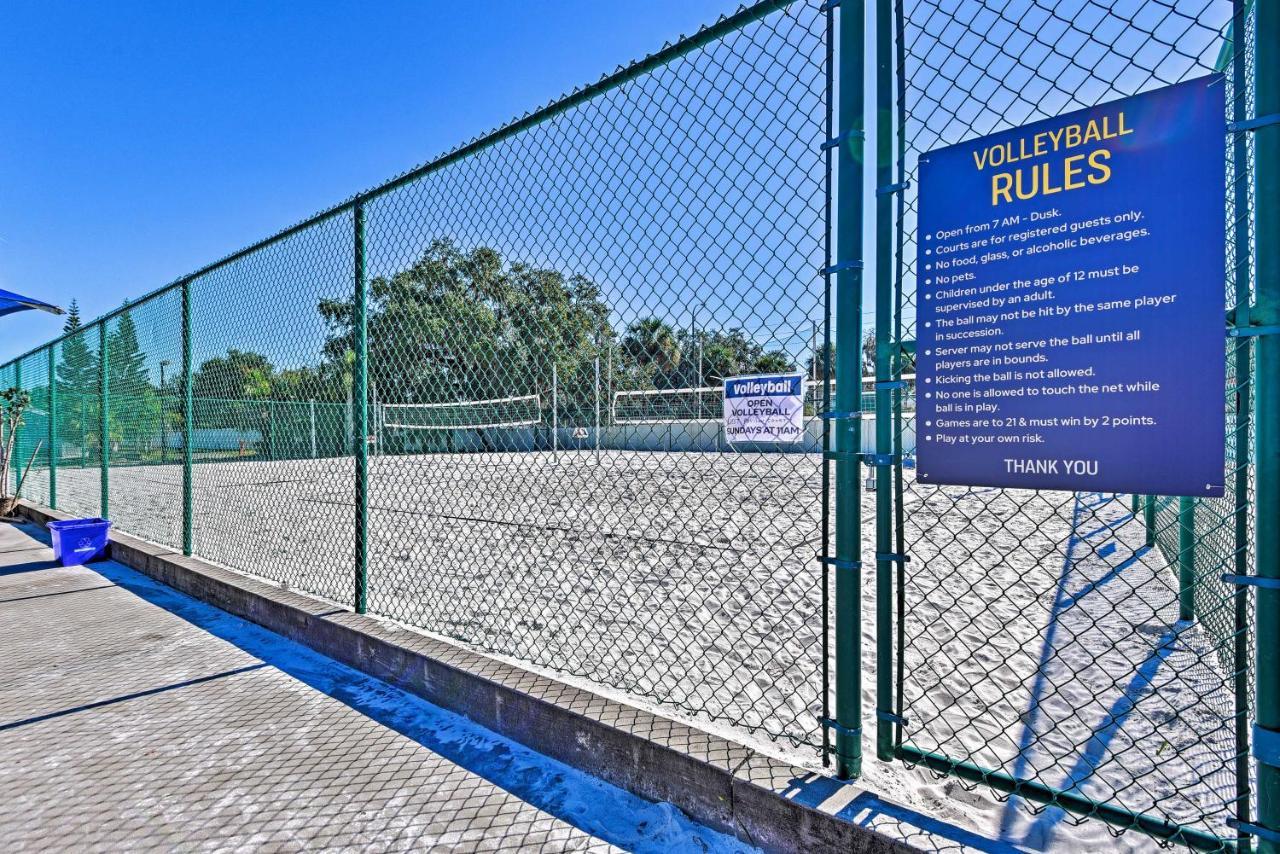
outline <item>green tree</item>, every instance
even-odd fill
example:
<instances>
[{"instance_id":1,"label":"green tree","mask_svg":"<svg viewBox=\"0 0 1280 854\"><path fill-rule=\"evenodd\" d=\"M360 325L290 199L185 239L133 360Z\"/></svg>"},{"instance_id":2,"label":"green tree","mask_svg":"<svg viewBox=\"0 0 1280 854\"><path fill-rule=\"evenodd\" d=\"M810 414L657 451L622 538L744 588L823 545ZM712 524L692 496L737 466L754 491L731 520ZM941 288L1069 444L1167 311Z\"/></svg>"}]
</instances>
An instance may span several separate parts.
<instances>
[{"instance_id":1,"label":"green tree","mask_svg":"<svg viewBox=\"0 0 1280 854\"><path fill-rule=\"evenodd\" d=\"M218 399L229 400L262 399L270 397L275 368L265 356L258 353L231 348L225 356L214 357L203 362L192 377L193 397L201 399Z\"/></svg>"},{"instance_id":2,"label":"green tree","mask_svg":"<svg viewBox=\"0 0 1280 854\"><path fill-rule=\"evenodd\" d=\"M451 240L435 240L417 262L388 277L376 277L368 283L369 378L384 403L442 402L479 400L538 393L546 399L550 389L553 364L558 371L563 409L587 406L594 373L586 369L613 337L598 287L585 277L519 263L506 264L498 252L486 246L463 252ZM353 324L354 305L350 300L324 300L318 308L329 329L321 375L348 378L354 345Z\"/></svg>"},{"instance_id":3,"label":"green tree","mask_svg":"<svg viewBox=\"0 0 1280 854\"><path fill-rule=\"evenodd\" d=\"M637 365L643 368L652 367L661 372L673 371L680 366L683 354L679 337L668 324L655 316L634 322L628 327L622 342L622 352Z\"/></svg>"},{"instance_id":4,"label":"green tree","mask_svg":"<svg viewBox=\"0 0 1280 854\"><path fill-rule=\"evenodd\" d=\"M58 347L58 361L55 370L59 396L59 414L57 427L58 453L68 461L78 458L85 463L100 445L99 415L100 411L100 382L97 352L97 330L84 330L77 301L72 299L63 328L66 337Z\"/></svg>"},{"instance_id":5,"label":"green tree","mask_svg":"<svg viewBox=\"0 0 1280 854\"><path fill-rule=\"evenodd\" d=\"M752 373L780 373L791 372L795 370L795 364L784 351L774 350L762 354L756 358L752 366Z\"/></svg>"},{"instance_id":6,"label":"green tree","mask_svg":"<svg viewBox=\"0 0 1280 854\"><path fill-rule=\"evenodd\" d=\"M267 357L259 353L230 348L225 355L211 358L203 362L192 376L195 427L203 429L228 429L256 433L261 441L261 448L273 448L273 432L276 426L271 399L276 371Z\"/></svg>"},{"instance_id":7,"label":"green tree","mask_svg":"<svg viewBox=\"0 0 1280 854\"><path fill-rule=\"evenodd\" d=\"M686 362L695 363L692 380L685 383L703 386L720 385L726 377L745 374L789 371L795 369L792 362L783 351L766 352L761 345L739 327L727 330L701 330L695 334L682 336L682 349L686 356Z\"/></svg>"},{"instance_id":8,"label":"green tree","mask_svg":"<svg viewBox=\"0 0 1280 854\"><path fill-rule=\"evenodd\" d=\"M811 382L821 383L825 372L829 367L831 379L834 379L835 363L835 343L827 343L823 349L816 352L810 356L806 363L806 373Z\"/></svg>"},{"instance_id":9,"label":"green tree","mask_svg":"<svg viewBox=\"0 0 1280 854\"><path fill-rule=\"evenodd\" d=\"M88 333L75 334L83 329L78 303L72 299L63 328L63 334L71 337L65 338L59 348L59 363L55 369L60 393L67 395L97 394L99 381L96 347L96 334L91 348Z\"/></svg>"},{"instance_id":10,"label":"green tree","mask_svg":"<svg viewBox=\"0 0 1280 854\"><path fill-rule=\"evenodd\" d=\"M162 411L157 389L151 385L146 353L141 349L135 323L125 301L126 309L115 318L114 327L107 335L107 365L109 400L108 432L113 454L123 454L123 459L141 459L146 455L151 443L163 434Z\"/></svg>"},{"instance_id":11,"label":"green tree","mask_svg":"<svg viewBox=\"0 0 1280 854\"><path fill-rule=\"evenodd\" d=\"M134 320L130 311L126 309L115 320L115 328L107 334L108 374L109 390L112 397L118 397L126 401L143 397L150 392L154 392L146 364L147 355L141 350Z\"/></svg>"}]
</instances>

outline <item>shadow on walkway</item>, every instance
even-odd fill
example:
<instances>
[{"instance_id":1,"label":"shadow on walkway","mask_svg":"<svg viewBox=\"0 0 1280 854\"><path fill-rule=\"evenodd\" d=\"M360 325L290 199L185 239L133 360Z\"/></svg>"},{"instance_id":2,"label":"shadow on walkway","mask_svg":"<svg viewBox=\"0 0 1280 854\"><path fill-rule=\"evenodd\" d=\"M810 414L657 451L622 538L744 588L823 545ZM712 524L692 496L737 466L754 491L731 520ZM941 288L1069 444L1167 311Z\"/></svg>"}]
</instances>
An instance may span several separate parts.
<instances>
[{"instance_id":1,"label":"shadow on walkway","mask_svg":"<svg viewBox=\"0 0 1280 854\"><path fill-rule=\"evenodd\" d=\"M326 695L545 812L600 839L634 851L665 851L727 852L750 850L744 843L691 821L671 804L652 803L531 750L411 694L337 662L298 644L165 586L133 570L109 561L88 566L107 581L231 644L259 660L261 664L93 704L104 705L205 682L249 670L273 667ZM11 728L46 718L75 713L79 708L1 726Z\"/></svg>"}]
</instances>

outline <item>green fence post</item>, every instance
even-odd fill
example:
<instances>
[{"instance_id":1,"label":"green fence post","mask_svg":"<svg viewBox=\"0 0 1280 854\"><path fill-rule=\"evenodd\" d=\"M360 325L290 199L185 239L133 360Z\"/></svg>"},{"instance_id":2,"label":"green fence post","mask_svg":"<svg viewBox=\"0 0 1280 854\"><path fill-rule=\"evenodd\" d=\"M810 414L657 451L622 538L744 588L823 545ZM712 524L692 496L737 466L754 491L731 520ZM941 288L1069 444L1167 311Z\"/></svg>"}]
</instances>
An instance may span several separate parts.
<instances>
[{"instance_id":1,"label":"green fence post","mask_svg":"<svg viewBox=\"0 0 1280 854\"><path fill-rule=\"evenodd\" d=\"M365 262L365 214L363 201L358 201L354 209L354 320L355 352L353 386L353 437L355 441L355 577L354 606L357 613L365 613L367 608L368 513L368 443L367 439L368 425L367 388L368 375L367 296Z\"/></svg>"},{"instance_id":2,"label":"green fence post","mask_svg":"<svg viewBox=\"0 0 1280 854\"><path fill-rule=\"evenodd\" d=\"M1256 287L1252 323L1265 327L1280 327L1280 249L1274 236L1280 233L1280 124L1275 120L1280 114L1280 1L1261 0L1255 4L1254 53L1255 116L1272 120L1254 131L1256 182ZM1255 375L1256 403L1255 461L1256 469L1256 575L1265 579L1280 579L1280 510L1280 334L1257 335ZM1259 586L1255 594L1256 620L1256 722L1253 747L1258 761L1258 821L1274 833L1280 832L1280 757L1274 747L1280 737L1280 589ZM1279 844L1260 838L1259 851L1272 852L1280 850Z\"/></svg>"},{"instance_id":3,"label":"green fence post","mask_svg":"<svg viewBox=\"0 0 1280 854\"><path fill-rule=\"evenodd\" d=\"M59 405L55 362L56 354L56 346L50 345L48 349L48 371L49 407L47 437L49 463L48 468L49 476L48 495L49 507L57 509L57 466L59 454L57 443L57 425Z\"/></svg>"},{"instance_id":4,"label":"green fence post","mask_svg":"<svg viewBox=\"0 0 1280 854\"><path fill-rule=\"evenodd\" d=\"M13 483L11 494L16 496L21 478L22 459L24 455L21 441L24 432L19 428L15 428L14 432L11 455L11 470ZM14 387L20 391L22 387L22 359L14 361Z\"/></svg>"},{"instance_id":5,"label":"green fence post","mask_svg":"<svg viewBox=\"0 0 1280 854\"><path fill-rule=\"evenodd\" d=\"M1234 426L1234 531L1235 575L1249 575L1251 529L1249 509L1251 499L1249 478L1252 407L1252 344L1248 338L1236 338L1234 370L1236 406ZM1235 702L1236 786L1235 811L1237 822L1249 822L1252 817L1251 763L1249 753L1250 736L1251 618L1249 611L1250 596L1247 587L1237 586L1234 596L1234 640L1233 661ZM1234 261L1235 321L1237 325L1250 325L1251 280L1250 201L1251 178L1248 133L1235 133L1232 154L1233 169ZM1233 51L1231 61L1233 122L1248 119L1248 67L1246 63L1246 3L1252 5L1252 0L1233 0ZM1248 852L1249 838L1239 829L1237 838L1238 850Z\"/></svg>"},{"instance_id":6,"label":"green fence post","mask_svg":"<svg viewBox=\"0 0 1280 854\"><path fill-rule=\"evenodd\" d=\"M194 422L193 372L191 322L192 312L190 279L182 281L181 290L181 329L182 375L183 437L182 478L182 545L183 555L193 555L193 444Z\"/></svg>"},{"instance_id":7,"label":"green fence post","mask_svg":"<svg viewBox=\"0 0 1280 854\"><path fill-rule=\"evenodd\" d=\"M861 456L861 326L863 275L862 248L864 208L863 187L865 134L864 62L865 52L865 2L847 0L839 6L838 53L837 159L836 212L836 262L834 266L836 302L836 410L844 415L836 420L835 699L837 774L842 780L860 776L862 763L861 684L861 489L859 468Z\"/></svg>"},{"instance_id":8,"label":"green fence post","mask_svg":"<svg viewBox=\"0 0 1280 854\"><path fill-rule=\"evenodd\" d=\"M1156 498L1152 495L1148 495L1144 497L1143 505L1145 536L1145 542L1148 547L1154 547L1156 540Z\"/></svg>"},{"instance_id":9,"label":"green fence post","mask_svg":"<svg viewBox=\"0 0 1280 854\"><path fill-rule=\"evenodd\" d=\"M100 322L98 326L99 332L99 376L100 410L99 424L100 432L100 508L101 518L109 519L109 419L109 368L108 339L105 322Z\"/></svg>"},{"instance_id":10,"label":"green fence post","mask_svg":"<svg viewBox=\"0 0 1280 854\"><path fill-rule=\"evenodd\" d=\"M875 376L874 404L876 452L882 459L891 459L894 451L891 382L893 378L893 249L893 169L895 164L893 142L893 46L894 10L891 0L876 0L875 15L876 62L876 210L874 264L875 272ZM876 499L876 753L883 762L894 759L893 581L895 566L894 544L893 487L894 467L881 464L875 468Z\"/></svg>"},{"instance_id":11,"label":"green fence post","mask_svg":"<svg viewBox=\"0 0 1280 854\"><path fill-rule=\"evenodd\" d=\"M1195 517L1196 503L1194 498L1180 497L1178 506L1179 532L1179 588L1180 620L1189 621L1195 619L1196 555Z\"/></svg>"}]
</instances>

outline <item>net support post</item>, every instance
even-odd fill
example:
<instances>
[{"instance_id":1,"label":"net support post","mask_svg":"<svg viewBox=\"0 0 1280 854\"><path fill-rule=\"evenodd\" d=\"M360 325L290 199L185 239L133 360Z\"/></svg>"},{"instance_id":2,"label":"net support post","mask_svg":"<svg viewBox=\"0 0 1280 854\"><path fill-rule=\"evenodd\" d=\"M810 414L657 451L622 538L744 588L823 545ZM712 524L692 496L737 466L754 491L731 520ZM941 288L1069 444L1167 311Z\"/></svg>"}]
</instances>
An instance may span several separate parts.
<instances>
[{"instance_id":1,"label":"net support post","mask_svg":"<svg viewBox=\"0 0 1280 854\"><path fill-rule=\"evenodd\" d=\"M368 567L368 333L365 243L365 205L360 200L354 207L354 311L353 428L355 444L355 553L354 606L356 613L364 614L367 609Z\"/></svg>"},{"instance_id":2,"label":"net support post","mask_svg":"<svg viewBox=\"0 0 1280 854\"><path fill-rule=\"evenodd\" d=\"M194 413L192 341L191 326L192 310L191 283L189 279L182 282L181 289L181 337L183 434L182 439L182 553L189 556L193 553L193 453Z\"/></svg>"},{"instance_id":3,"label":"net support post","mask_svg":"<svg viewBox=\"0 0 1280 854\"><path fill-rule=\"evenodd\" d=\"M864 215L865 133L864 66L865 62L865 0L844 0L838 8L837 46L836 165L835 225L836 357L836 408L847 413L861 410L861 328L863 277L862 248ZM835 573L835 722L836 773L841 780L860 777L862 764L861 675L862 617L860 568ZM860 466L856 455L861 451L861 416L834 422L837 455L835 484L836 512L835 539L836 558L857 567L861 561L861 501Z\"/></svg>"},{"instance_id":4,"label":"net support post","mask_svg":"<svg viewBox=\"0 0 1280 854\"><path fill-rule=\"evenodd\" d=\"M57 426L59 414L59 405L56 370L56 346L51 344L47 350L49 401L49 408L47 434L48 458L48 501L51 508L56 509L58 501L57 494L57 467L59 452L57 441Z\"/></svg>"},{"instance_id":5,"label":"net support post","mask_svg":"<svg viewBox=\"0 0 1280 854\"><path fill-rule=\"evenodd\" d=\"M106 321L98 323L99 339L99 386L100 408L99 418L100 464L100 514L102 518L109 519L109 419L109 352Z\"/></svg>"},{"instance_id":6,"label":"net support post","mask_svg":"<svg viewBox=\"0 0 1280 854\"><path fill-rule=\"evenodd\" d=\"M894 560L893 467L879 465L873 474L876 490L876 755L881 761L892 761L895 729L893 647L894 578L897 568ZM893 205L895 200L891 192L877 191L875 202L875 237L873 261L875 273L875 445L877 456L894 458L899 466L901 458L895 455L893 436L893 400L896 390L892 341L894 305L893 254ZM876 187L888 189L893 183L894 156L893 47L894 9L891 0L875 0L876 109Z\"/></svg>"},{"instance_id":7,"label":"net support post","mask_svg":"<svg viewBox=\"0 0 1280 854\"><path fill-rule=\"evenodd\" d=\"M1196 502L1194 498L1181 497L1178 504L1179 534L1179 620L1190 621L1195 619L1196 555L1195 526Z\"/></svg>"},{"instance_id":8,"label":"net support post","mask_svg":"<svg viewBox=\"0 0 1280 854\"><path fill-rule=\"evenodd\" d=\"M1257 529L1256 533L1255 576L1271 579L1280 578L1280 526L1273 523L1280 515L1280 335L1257 336L1254 372L1256 429L1254 438ZM1280 324L1280 243L1262 237L1280 234L1280 125L1272 124L1253 129L1255 152L1255 198L1256 272L1255 299L1250 322L1265 326ZM1254 594L1256 614L1256 725L1263 730L1280 731L1280 590L1259 587ZM1261 116L1280 113L1280 3L1269 0L1254 4L1254 115ZM1280 766L1258 763L1258 823L1269 830L1280 831ZM1280 852L1276 841L1259 839L1260 852Z\"/></svg>"}]
</instances>

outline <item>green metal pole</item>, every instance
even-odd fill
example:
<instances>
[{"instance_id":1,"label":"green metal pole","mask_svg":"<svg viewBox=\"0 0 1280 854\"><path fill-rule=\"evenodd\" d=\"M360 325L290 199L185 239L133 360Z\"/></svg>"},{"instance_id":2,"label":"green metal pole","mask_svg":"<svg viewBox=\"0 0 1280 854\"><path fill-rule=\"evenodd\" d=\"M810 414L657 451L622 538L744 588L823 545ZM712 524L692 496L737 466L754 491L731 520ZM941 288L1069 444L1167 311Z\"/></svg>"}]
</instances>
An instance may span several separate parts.
<instances>
[{"instance_id":1,"label":"green metal pole","mask_svg":"<svg viewBox=\"0 0 1280 854\"><path fill-rule=\"evenodd\" d=\"M191 322L192 314L191 284L189 279L183 281L181 288L181 325L183 436L182 477L182 548L184 555L193 555L193 444L194 422L193 373Z\"/></svg>"},{"instance_id":2,"label":"green metal pole","mask_svg":"<svg viewBox=\"0 0 1280 854\"><path fill-rule=\"evenodd\" d=\"M894 451L892 410L894 394L889 385L894 378L892 321L894 316L893 249L894 156L893 49L894 14L892 0L877 0L875 9L876 71L876 208L874 264L875 272L875 385L874 399L876 454L891 459ZM894 744L893 587L895 567L893 513L894 468L886 465L876 467L876 753L881 761L892 761ZM901 466L900 458L893 465Z\"/></svg>"},{"instance_id":3,"label":"green metal pole","mask_svg":"<svg viewBox=\"0 0 1280 854\"><path fill-rule=\"evenodd\" d=\"M1179 501L1179 586L1180 620L1186 621L1195 620L1196 559L1196 548L1195 525L1196 503L1195 498L1181 497Z\"/></svg>"},{"instance_id":4,"label":"green metal pole","mask_svg":"<svg viewBox=\"0 0 1280 854\"><path fill-rule=\"evenodd\" d=\"M1280 326L1280 227L1280 125L1273 120L1280 112L1280 1L1260 0L1255 4L1254 53L1255 117L1271 117L1273 122L1255 129L1256 278L1254 307L1250 322L1263 327ZM1264 579L1280 579L1280 505L1280 334L1257 335L1255 377L1256 398L1255 469L1257 535L1255 575ZM1256 727L1264 734L1280 740L1280 595L1280 590L1260 586L1255 593L1256 621ZM1265 827L1280 833L1280 764L1258 761L1258 821ZM1280 852L1278 843L1259 839L1259 851Z\"/></svg>"},{"instance_id":5,"label":"green metal pole","mask_svg":"<svg viewBox=\"0 0 1280 854\"><path fill-rule=\"evenodd\" d=\"M57 466L60 453L57 441L57 425L59 409L59 403L55 360L57 349L53 344L48 347L48 370L49 408L47 438L49 467L48 499L50 508L57 509Z\"/></svg>"},{"instance_id":6,"label":"green metal pole","mask_svg":"<svg viewBox=\"0 0 1280 854\"><path fill-rule=\"evenodd\" d=\"M1235 402L1234 447L1235 574L1242 576L1250 573L1250 454L1252 407L1252 344L1248 338L1237 338L1234 353ZM1253 629L1249 613L1250 591L1239 585L1234 594L1234 638L1233 661L1235 705L1236 785L1235 813L1238 822L1249 822L1252 812L1251 767L1249 753L1250 725L1250 660ZM1234 253L1235 323L1247 326L1250 322L1251 279L1250 204L1251 176L1248 133L1239 132L1234 135L1232 152L1233 172ZM1232 30L1235 47L1232 58L1233 121L1247 120L1249 85L1244 42L1246 34L1246 0L1234 0ZM1250 838L1240 831L1237 837L1238 850L1248 852Z\"/></svg>"},{"instance_id":7,"label":"green metal pole","mask_svg":"<svg viewBox=\"0 0 1280 854\"><path fill-rule=\"evenodd\" d=\"M368 416L367 395L368 379L367 296L365 258L365 211L363 202L358 202L354 209L354 273L355 283L354 318L355 354L353 387L353 431L355 442L355 577L354 606L357 613L365 613L367 608L368 521Z\"/></svg>"},{"instance_id":8,"label":"green metal pole","mask_svg":"<svg viewBox=\"0 0 1280 854\"><path fill-rule=\"evenodd\" d=\"M98 327L99 331L99 355L100 431L100 518L109 519L109 420L109 354L108 339L105 322L101 322Z\"/></svg>"},{"instance_id":9,"label":"green metal pole","mask_svg":"<svg viewBox=\"0 0 1280 854\"><path fill-rule=\"evenodd\" d=\"M1148 495L1144 497L1143 509L1144 515L1145 542L1148 547L1154 546L1156 541L1156 501L1155 496Z\"/></svg>"},{"instance_id":10,"label":"green metal pole","mask_svg":"<svg viewBox=\"0 0 1280 854\"><path fill-rule=\"evenodd\" d=\"M835 421L836 454L835 703L837 774L842 780L860 777L862 761L861 674L861 492L859 463L861 450L861 320L863 279L862 246L864 209L863 182L865 162L865 101L863 88L865 49L865 2L847 0L838 7L838 68L836 224L836 409L845 415Z\"/></svg>"},{"instance_id":11,"label":"green metal pole","mask_svg":"<svg viewBox=\"0 0 1280 854\"><path fill-rule=\"evenodd\" d=\"M24 456L21 443L22 433L21 428L15 427L12 448L12 460L11 469L13 482L12 494L16 496L21 478L21 461ZM14 387L20 391L22 387L22 360L18 359L14 364Z\"/></svg>"},{"instance_id":12,"label":"green metal pole","mask_svg":"<svg viewBox=\"0 0 1280 854\"><path fill-rule=\"evenodd\" d=\"M897 180L902 186L896 197L897 227L894 234L893 345L893 376L902 378L909 347L911 355L915 353L915 343L904 340L904 288L906 268L904 254L906 238L904 224L906 220L907 121L906 86L907 63L906 56L905 11L901 3L894 3L894 20L897 97L895 109ZM895 551L903 558L896 568L895 614L896 620L895 646L899 658L894 664L894 712L902 716L904 704L905 668L902 658L906 643L905 628L906 592L905 478L900 459L894 471L894 501ZM901 387L894 396L893 419L894 453L904 455L904 400L915 394ZM894 745L902 744L904 720L898 720L894 729Z\"/></svg>"}]
</instances>

